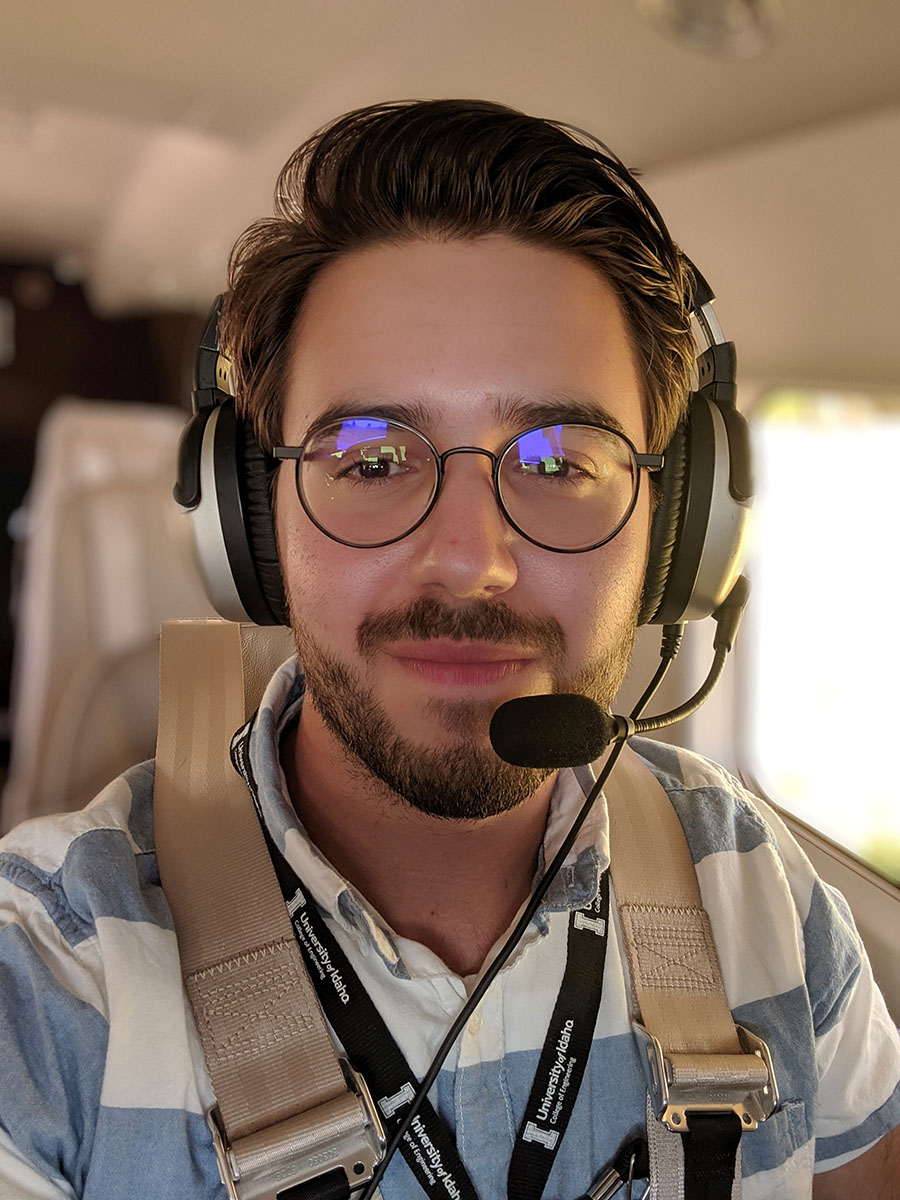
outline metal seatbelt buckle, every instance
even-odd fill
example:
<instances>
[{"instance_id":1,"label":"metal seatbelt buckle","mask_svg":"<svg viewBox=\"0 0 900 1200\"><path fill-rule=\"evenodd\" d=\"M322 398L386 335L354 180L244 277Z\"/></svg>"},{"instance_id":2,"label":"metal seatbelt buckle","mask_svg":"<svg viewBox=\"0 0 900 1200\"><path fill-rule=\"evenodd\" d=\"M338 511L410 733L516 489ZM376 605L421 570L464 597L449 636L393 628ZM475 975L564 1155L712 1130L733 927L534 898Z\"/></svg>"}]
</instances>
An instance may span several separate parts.
<instances>
[{"instance_id":1,"label":"metal seatbelt buckle","mask_svg":"<svg viewBox=\"0 0 900 1200\"><path fill-rule=\"evenodd\" d=\"M369 1182L384 1154L386 1141L383 1125L363 1077L342 1058L341 1063L349 1088L346 1093L273 1126L230 1141L216 1105L206 1115L212 1134L220 1178L231 1200L302 1200L306 1185L333 1173L337 1182L342 1171L347 1181L347 1191L354 1191Z\"/></svg>"},{"instance_id":2,"label":"metal seatbelt buckle","mask_svg":"<svg viewBox=\"0 0 900 1200\"><path fill-rule=\"evenodd\" d=\"M689 1127L691 1113L733 1112L739 1117L743 1131L754 1130L774 1112L779 1102L776 1079L769 1050L765 1042L740 1025L735 1025L743 1054L689 1054L667 1053L657 1038L638 1022L633 1022L633 1029L640 1047L652 1107L658 1119L673 1132L684 1133Z\"/></svg>"}]
</instances>

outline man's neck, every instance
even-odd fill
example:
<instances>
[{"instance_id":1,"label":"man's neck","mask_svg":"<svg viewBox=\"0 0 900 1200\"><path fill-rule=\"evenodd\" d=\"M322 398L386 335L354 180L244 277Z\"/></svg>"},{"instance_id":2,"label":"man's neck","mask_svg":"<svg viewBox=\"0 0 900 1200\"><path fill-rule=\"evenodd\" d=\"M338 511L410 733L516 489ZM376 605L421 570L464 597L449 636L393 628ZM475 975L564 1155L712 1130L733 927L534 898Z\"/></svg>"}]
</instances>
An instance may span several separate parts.
<instances>
[{"instance_id":1,"label":"man's neck","mask_svg":"<svg viewBox=\"0 0 900 1200\"><path fill-rule=\"evenodd\" d=\"M299 723L282 739L281 758L292 802L311 840L342 876L349 880L399 935L421 942L438 955L451 970L462 976L478 973L489 950L510 924L530 893L545 828L554 778L548 779L532 797L512 811L482 820L456 821L430 816L415 810L349 756L325 726L311 704L305 706Z\"/></svg>"}]
</instances>

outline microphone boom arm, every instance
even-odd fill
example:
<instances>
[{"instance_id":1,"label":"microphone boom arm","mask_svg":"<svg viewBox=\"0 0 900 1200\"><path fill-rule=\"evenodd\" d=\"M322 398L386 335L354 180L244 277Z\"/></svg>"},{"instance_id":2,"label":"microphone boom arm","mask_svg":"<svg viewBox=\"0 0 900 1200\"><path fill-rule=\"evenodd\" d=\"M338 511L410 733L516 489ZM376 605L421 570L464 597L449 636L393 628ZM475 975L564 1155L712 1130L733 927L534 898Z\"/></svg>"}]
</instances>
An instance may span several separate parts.
<instances>
[{"instance_id":1,"label":"microphone boom arm","mask_svg":"<svg viewBox=\"0 0 900 1200\"><path fill-rule=\"evenodd\" d=\"M664 626L662 651L663 659L654 678L630 717L613 716L617 725L614 741L624 740L632 736L655 731L675 723L695 713L705 702L720 679L727 657L733 646L744 610L749 597L749 581L742 575L736 582L726 599L712 615L716 625L713 662L706 678L695 694L676 708L653 717L634 720L635 712L640 711L653 695L658 684L678 650L678 646L666 657L666 642L676 638L679 644L684 625Z\"/></svg>"}]
</instances>

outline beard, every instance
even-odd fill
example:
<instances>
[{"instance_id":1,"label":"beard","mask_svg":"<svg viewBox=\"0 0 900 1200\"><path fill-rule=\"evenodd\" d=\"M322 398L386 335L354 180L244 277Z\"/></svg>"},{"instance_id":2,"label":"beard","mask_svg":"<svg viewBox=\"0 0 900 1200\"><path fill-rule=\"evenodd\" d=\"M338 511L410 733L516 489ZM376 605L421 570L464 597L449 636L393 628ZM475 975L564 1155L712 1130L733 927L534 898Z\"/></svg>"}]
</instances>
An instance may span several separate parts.
<instances>
[{"instance_id":1,"label":"beard","mask_svg":"<svg viewBox=\"0 0 900 1200\"><path fill-rule=\"evenodd\" d=\"M299 657L306 677L307 695L330 731L361 767L414 809L431 816L457 820L482 819L510 811L531 797L555 768L523 768L504 762L484 741L497 701L431 699L426 711L455 739L449 746L422 746L401 735L371 690L348 665L318 646L306 627L290 612ZM553 617L540 618L516 613L500 600L456 610L430 597L421 597L406 609L365 617L357 632L357 647L363 659L371 661L381 643L400 638L443 638L523 644L541 650L557 667L552 673L552 692L580 692L608 710L624 678L634 641L638 602L612 638L608 648L589 662L575 676L566 677L560 668L567 648L563 629Z\"/></svg>"}]
</instances>

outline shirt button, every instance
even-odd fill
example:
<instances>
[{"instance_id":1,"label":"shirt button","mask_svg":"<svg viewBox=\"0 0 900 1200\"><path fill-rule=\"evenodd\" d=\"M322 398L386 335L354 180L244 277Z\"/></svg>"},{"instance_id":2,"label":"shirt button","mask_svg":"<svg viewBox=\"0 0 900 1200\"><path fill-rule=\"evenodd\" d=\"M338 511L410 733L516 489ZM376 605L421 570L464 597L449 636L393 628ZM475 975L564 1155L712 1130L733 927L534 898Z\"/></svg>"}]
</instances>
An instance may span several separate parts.
<instances>
[{"instance_id":1,"label":"shirt button","mask_svg":"<svg viewBox=\"0 0 900 1200\"><path fill-rule=\"evenodd\" d=\"M482 1028L483 1022L482 1014L480 1010L476 1010L468 1022L466 1029L469 1036L476 1037L480 1032Z\"/></svg>"}]
</instances>

